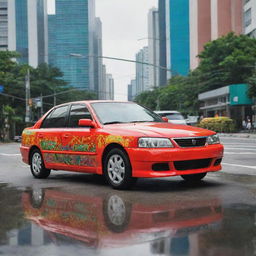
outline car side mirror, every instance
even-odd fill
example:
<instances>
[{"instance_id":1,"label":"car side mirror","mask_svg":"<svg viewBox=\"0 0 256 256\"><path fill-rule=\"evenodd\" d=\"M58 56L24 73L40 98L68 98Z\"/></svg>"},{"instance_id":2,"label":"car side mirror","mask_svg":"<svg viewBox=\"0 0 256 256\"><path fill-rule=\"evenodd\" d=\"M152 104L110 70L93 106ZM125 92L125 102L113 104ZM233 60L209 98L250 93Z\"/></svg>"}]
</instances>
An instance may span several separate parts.
<instances>
[{"instance_id":1,"label":"car side mirror","mask_svg":"<svg viewBox=\"0 0 256 256\"><path fill-rule=\"evenodd\" d=\"M166 117L162 117L162 119L164 122L168 122L168 118Z\"/></svg>"},{"instance_id":2,"label":"car side mirror","mask_svg":"<svg viewBox=\"0 0 256 256\"><path fill-rule=\"evenodd\" d=\"M89 119L80 119L78 125L81 127L90 127L94 128L95 126L95 125L94 121L93 121Z\"/></svg>"}]
</instances>

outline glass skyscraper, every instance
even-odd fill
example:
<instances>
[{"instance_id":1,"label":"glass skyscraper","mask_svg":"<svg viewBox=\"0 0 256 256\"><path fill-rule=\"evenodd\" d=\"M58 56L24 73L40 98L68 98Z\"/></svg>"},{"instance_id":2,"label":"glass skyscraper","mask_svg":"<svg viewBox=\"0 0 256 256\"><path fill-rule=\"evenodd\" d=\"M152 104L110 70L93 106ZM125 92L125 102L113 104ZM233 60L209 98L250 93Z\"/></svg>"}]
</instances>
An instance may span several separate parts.
<instances>
[{"instance_id":1,"label":"glass skyscraper","mask_svg":"<svg viewBox=\"0 0 256 256\"><path fill-rule=\"evenodd\" d=\"M36 67L41 63L47 62L48 50L46 46L48 42L47 41L47 31L45 28L47 25L47 19L46 4L47 0L8 0L8 49L11 51L16 51L20 53L21 57L16 60L21 63L26 63L34 67Z\"/></svg>"},{"instance_id":2,"label":"glass skyscraper","mask_svg":"<svg viewBox=\"0 0 256 256\"><path fill-rule=\"evenodd\" d=\"M28 24L27 1L25 0L15 0L15 14L16 34L16 51L20 53L21 57L18 60L19 62L24 63L28 63Z\"/></svg>"},{"instance_id":3,"label":"glass skyscraper","mask_svg":"<svg viewBox=\"0 0 256 256\"><path fill-rule=\"evenodd\" d=\"M189 0L166 0L166 28L167 34L166 32L167 42L167 67L172 70L172 75L186 75L189 73L190 65L190 37L189 14ZM170 72L167 72L168 77Z\"/></svg>"},{"instance_id":4,"label":"glass skyscraper","mask_svg":"<svg viewBox=\"0 0 256 256\"><path fill-rule=\"evenodd\" d=\"M48 43L49 59L49 63L59 68L64 73L64 80L68 81L70 86L87 89L91 88L90 84L91 80L93 62L90 68L91 58L90 40L91 34L90 27L92 26L91 22L94 22L94 8L91 8L91 4L92 0L55 0L55 14L48 16L48 35L49 39Z\"/></svg>"}]
</instances>

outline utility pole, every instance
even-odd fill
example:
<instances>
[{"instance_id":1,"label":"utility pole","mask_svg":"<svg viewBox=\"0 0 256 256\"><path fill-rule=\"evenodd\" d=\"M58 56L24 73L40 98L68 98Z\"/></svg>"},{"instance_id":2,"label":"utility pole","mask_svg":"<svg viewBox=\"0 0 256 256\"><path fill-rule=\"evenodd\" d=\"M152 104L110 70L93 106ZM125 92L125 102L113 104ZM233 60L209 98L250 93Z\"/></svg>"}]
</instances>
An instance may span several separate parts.
<instances>
[{"instance_id":1,"label":"utility pole","mask_svg":"<svg viewBox=\"0 0 256 256\"><path fill-rule=\"evenodd\" d=\"M25 87L26 103L26 109L25 122L28 123L30 122L31 116L30 103L29 105L30 97L30 71L31 70L27 69L27 73L25 77Z\"/></svg>"}]
</instances>

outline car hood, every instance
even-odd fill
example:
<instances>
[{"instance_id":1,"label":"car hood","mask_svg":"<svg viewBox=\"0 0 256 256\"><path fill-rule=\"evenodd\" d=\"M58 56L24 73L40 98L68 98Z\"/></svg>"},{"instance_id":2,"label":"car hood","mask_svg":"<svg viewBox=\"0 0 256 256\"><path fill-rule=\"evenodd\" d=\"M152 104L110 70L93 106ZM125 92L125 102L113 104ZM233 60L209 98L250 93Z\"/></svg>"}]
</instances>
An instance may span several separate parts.
<instances>
[{"instance_id":1,"label":"car hood","mask_svg":"<svg viewBox=\"0 0 256 256\"><path fill-rule=\"evenodd\" d=\"M176 138L179 137L189 137L208 136L214 134L215 134L215 132L195 127L184 125L179 125L168 123L131 123L127 124L120 124L106 125L105 128L110 131L114 132L116 134L134 136L160 137Z\"/></svg>"}]
</instances>

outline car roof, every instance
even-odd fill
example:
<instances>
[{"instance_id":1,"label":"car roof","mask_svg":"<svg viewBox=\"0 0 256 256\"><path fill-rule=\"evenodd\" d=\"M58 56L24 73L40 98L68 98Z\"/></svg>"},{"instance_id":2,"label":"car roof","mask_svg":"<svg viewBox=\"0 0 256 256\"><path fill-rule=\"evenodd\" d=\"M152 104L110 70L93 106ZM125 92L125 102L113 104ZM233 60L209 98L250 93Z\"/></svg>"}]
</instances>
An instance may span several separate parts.
<instances>
[{"instance_id":1,"label":"car roof","mask_svg":"<svg viewBox=\"0 0 256 256\"><path fill-rule=\"evenodd\" d=\"M57 107L71 104L88 103L88 104L95 103L130 103L135 104L135 102L127 101L123 101L107 100L83 100L79 101L68 102L54 106Z\"/></svg>"}]
</instances>

